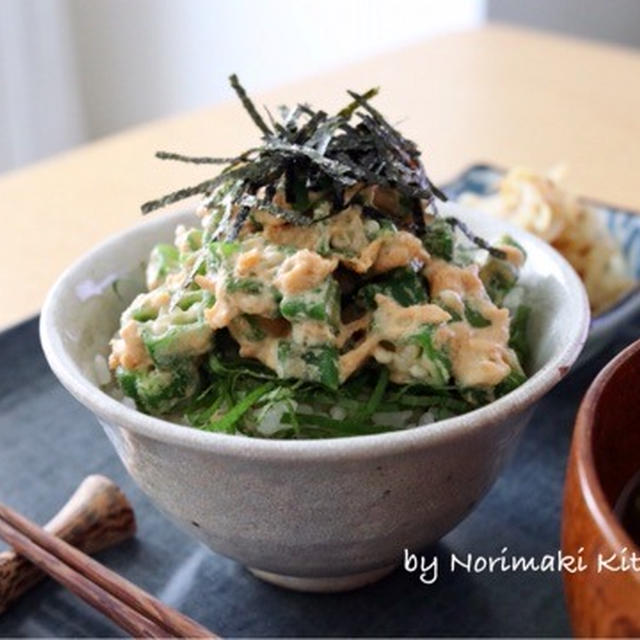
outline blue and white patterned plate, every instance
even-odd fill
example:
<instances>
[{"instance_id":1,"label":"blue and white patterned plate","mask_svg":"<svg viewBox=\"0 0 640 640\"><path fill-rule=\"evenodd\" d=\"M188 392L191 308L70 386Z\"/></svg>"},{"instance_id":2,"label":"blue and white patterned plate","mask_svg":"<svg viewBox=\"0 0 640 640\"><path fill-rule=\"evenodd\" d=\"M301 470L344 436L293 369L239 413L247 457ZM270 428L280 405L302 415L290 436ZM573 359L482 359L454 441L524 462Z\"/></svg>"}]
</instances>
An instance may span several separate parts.
<instances>
[{"instance_id":1,"label":"blue and white patterned plate","mask_svg":"<svg viewBox=\"0 0 640 640\"><path fill-rule=\"evenodd\" d=\"M622 209L589 199L584 197L583 201L596 211L604 221L611 234L620 246L625 257L631 275L640 283L640 217L640 213ZM640 314L640 284L639 284L612 307L592 319L589 335L582 354L578 362L578 366L591 358L614 339L617 328L628 321L634 316ZM497 167L484 164L477 164L470 167L442 188L451 200L457 200L462 193L469 192L479 195L487 195L495 191L504 171ZM638 337L640 337L640 315L638 321Z\"/></svg>"}]
</instances>

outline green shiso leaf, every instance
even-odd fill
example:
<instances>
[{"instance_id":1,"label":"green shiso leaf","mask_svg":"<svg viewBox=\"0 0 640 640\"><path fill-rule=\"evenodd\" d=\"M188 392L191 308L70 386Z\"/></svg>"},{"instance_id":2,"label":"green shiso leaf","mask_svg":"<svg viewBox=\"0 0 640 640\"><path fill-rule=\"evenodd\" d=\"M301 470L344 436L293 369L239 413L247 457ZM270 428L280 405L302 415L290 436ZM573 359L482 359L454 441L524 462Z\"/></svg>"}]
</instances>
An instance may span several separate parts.
<instances>
[{"instance_id":1,"label":"green shiso leaf","mask_svg":"<svg viewBox=\"0 0 640 640\"><path fill-rule=\"evenodd\" d=\"M531 311L530 307L526 305L519 305L510 321L510 332L509 345L515 352L521 365L526 369L529 363L530 357L530 349L527 334L529 319Z\"/></svg>"},{"instance_id":2,"label":"green shiso leaf","mask_svg":"<svg viewBox=\"0 0 640 640\"><path fill-rule=\"evenodd\" d=\"M218 420L206 424L201 427L203 430L233 433L235 430L235 425L240 418L263 396L273 389L273 383L268 382L252 390L245 396L223 417Z\"/></svg>"},{"instance_id":3,"label":"green shiso leaf","mask_svg":"<svg viewBox=\"0 0 640 640\"><path fill-rule=\"evenodd\" d=\"M476 309L467 301L464 304L464 311L467 322L473 327L478 328L483 328L491 326L491 321L486 318Z\"/></svg>"}]
</instances>

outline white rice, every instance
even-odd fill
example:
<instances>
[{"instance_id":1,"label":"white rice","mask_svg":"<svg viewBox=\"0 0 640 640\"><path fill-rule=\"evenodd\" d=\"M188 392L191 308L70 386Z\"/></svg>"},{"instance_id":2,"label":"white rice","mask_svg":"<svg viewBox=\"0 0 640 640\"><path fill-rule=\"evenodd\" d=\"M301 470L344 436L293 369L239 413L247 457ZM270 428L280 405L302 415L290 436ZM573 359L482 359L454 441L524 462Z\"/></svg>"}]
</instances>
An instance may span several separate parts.
<instances>
[{"instance_id":1,"label":"white rice","mask_svg":"<svg viewBox=\"0 0 640 640\"><path fill-rule=\"evenodd\" d=\"M335 420L342 420L346 417L347 413L344 408L343 408L339 406L335 406L330 409L330 416Z\"/></svg>"},{"instance_id":2,"label":"white rice","mask_svg":"<svg viewBox=\"0 0 640 640\"><path fill-rule=\"evenodd\" d=\"M262 417L257 426L257 430L260 434L268 437L271 436L280 430L290 426L282 423L282 418L286 412L291 409L291 403L281 402L272 404Z\"/></svg>"},{"instance_id":3,"label":"white rice","mask_svg":"<svg viewBox=\"0 0 640 640\"><path fill-rule=\"evenodd\" d=\"M414 426L431 424L435 422L436 420L434 414L430 410L421 415L416 425L412 425Z\"/></svg>"},{"instance_id":4,"label":"white rice","mask_svg":"<svg viewBox=\"0 0 640 640\"><path fill-rule=\"evenodd\" d=\"M503 306L513 311L524 302L525 294L525 289L520 285L516 285L510 290L504 298L503 302Z\"/></svg>"},{"instance_id":5,"label":"white rice","mask_svg":"<svg viewBox=\"0 0 640 640\"><path fill-rule=\"evenodd\" d=\"M108 366L106 358L100 354L96 354L94 358L94 372L96 383L100 386L107 386L112 380L111 373Z\"/></svg>"},{"instance_id":6,"label":"white rice","mask_svg":"<svg viewBox=\"0 0 640 640\"><path fill-rule=\"evenodd\" d=\"M404 410L406 411L384 412L379 412L374 414L371 419L374 424L386 426L399 429L407 427L414 410Z\"/></svg>"},{"instance_id":7,"label":"white rice","mask_svg":"<svg viewBox=\"0 0 640 640\"><path fill-rule=\"evenodd\" d=\"M135 401L131 398L127 396L123 396L123 397L120 401L121 403L129 408L133 409L137 409Z\"/></svg>"}]
</instances>

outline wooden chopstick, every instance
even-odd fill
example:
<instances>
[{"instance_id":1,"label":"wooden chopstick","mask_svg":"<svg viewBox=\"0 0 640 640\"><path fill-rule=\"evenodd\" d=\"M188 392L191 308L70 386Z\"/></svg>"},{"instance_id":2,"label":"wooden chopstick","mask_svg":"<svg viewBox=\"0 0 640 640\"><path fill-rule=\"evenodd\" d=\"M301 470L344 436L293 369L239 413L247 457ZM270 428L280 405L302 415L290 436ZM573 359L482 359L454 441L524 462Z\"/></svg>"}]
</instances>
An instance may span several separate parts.
<instances>
[{"instance_id":1,"label":"wooden chopstick","mask_svg":"<svg viewBox=\"0 0 640 640\"><path fill-rule=\"evenodd\" d=\"M214 634L191 619L163 603L62 540L52 535L9 507L0 503L0 535L21 554L135 637L160 637L217 638Z\"/></svg>"},{"instance_id":2,"label":"wooden chopstick","mask_svg":"<svg viewBox=\"0 0 640 640\"><path fill-rule=\"evenodd\" d=\"M39 547L3 519L0 519L0 536L13 546L17 551L89 604L103 613L123 629L135 637L162 637L167 635L167 630L148 619L109 593L100 588L82 575L76 572L53 555Z\"/></svg>"}]
</instances>

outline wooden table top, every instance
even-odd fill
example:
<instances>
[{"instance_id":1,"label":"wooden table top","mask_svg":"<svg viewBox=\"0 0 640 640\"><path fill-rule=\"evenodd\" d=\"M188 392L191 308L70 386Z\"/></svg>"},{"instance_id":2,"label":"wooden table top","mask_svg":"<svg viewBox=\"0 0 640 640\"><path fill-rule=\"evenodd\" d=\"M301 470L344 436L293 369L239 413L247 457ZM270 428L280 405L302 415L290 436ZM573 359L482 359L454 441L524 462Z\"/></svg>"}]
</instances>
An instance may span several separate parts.
<instances>
[{"instance_id":1,"label":"wooden table top","mask_svg":"<svg viewBox=\"0 0 640 640\"><path fill-rule=\"evenodd\" d=\"M255 96L257 103L271 106L303 100L330 110L345 104L347 88L363 91L372 86L382 87L375 104L393 121L401 121L401 130L420 145L427 171L435 182L444 181L472 162L489 161L505 166L524 164L540 171L560 162L568 164L567 186L578 193L640 210L640 54L630 49L609 46L493 24L477 30L441 36L416 45ZM257 131L230 89L228 103L140 126L0 177L0 201L8 242L4 243L0 276L0 326L8 326L37 312L49 287L65 267L109 234L140 222L140 203L210 176L211 168L154 160L153 153L160 148L195 155L231 155L257 141Z\"/></svg>"}]
</instances>

